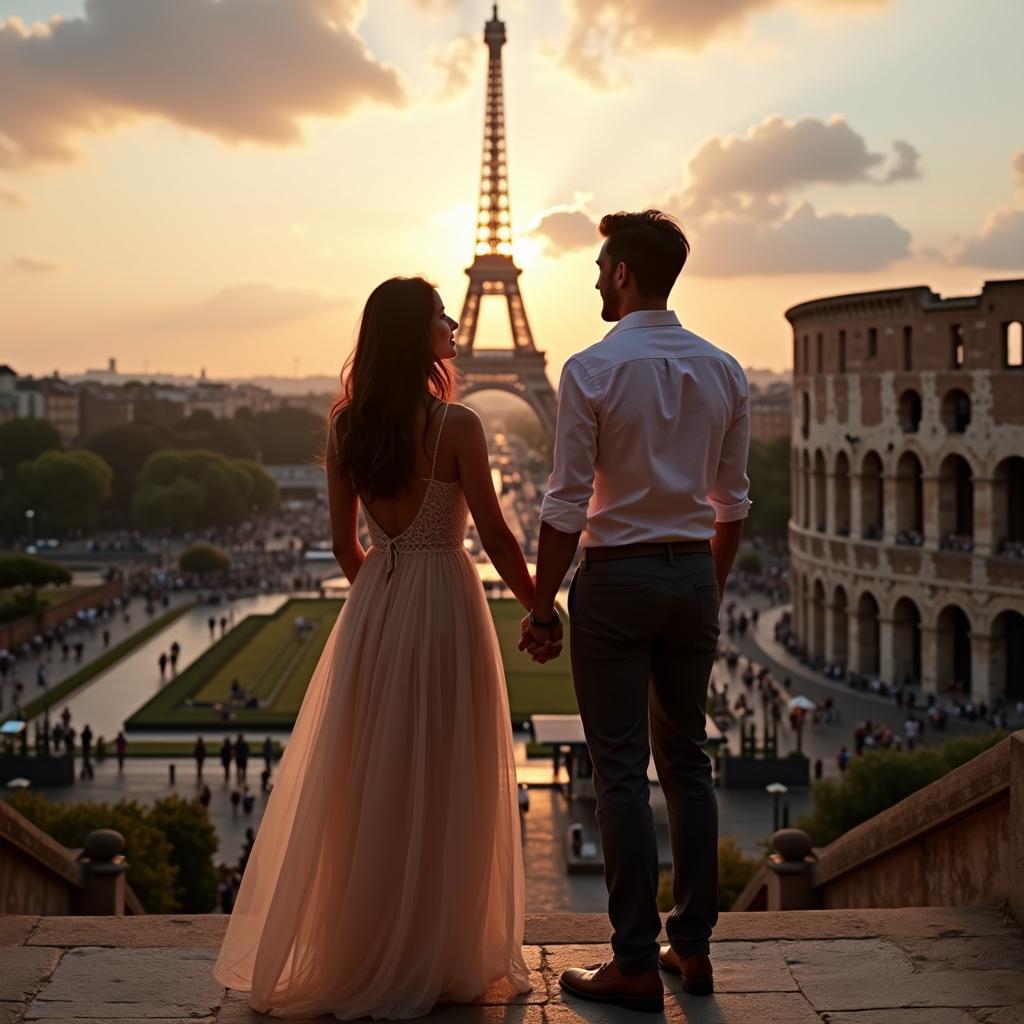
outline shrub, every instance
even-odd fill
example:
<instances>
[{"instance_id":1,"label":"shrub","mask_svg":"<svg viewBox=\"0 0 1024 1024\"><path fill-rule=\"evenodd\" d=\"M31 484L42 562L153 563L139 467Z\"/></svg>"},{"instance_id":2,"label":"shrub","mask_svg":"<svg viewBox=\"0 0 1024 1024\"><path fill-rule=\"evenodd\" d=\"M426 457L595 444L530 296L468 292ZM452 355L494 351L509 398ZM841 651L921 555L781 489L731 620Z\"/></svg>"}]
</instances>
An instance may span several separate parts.
<instances>
[{"instance_id":1,"label":"shrub","mask_svg":"<svg viewBox=\"0 0 1024 1024\"><path fill-rule=\"evenodd\" d=\"M760 556L755 552L747 552L740 557L737 563L737 568L744 572L755 574L759 574L762 569L762 562Z\"/></svg>"},{"instance_id":2,"label":"shrub","mask_svg":"<svg viewBox=\"0 0 1024 1024\"><path fill-rule=\"evenodd\" d=\"M732 837L719 838L718 851L719 868L718 907L722 911L730 909L739 895L759 868L761 863L761 859L748 857L740 850L736 839ZM673 871L664 871L659 875L658 906L660 911L665 912L672 910L674 903L672 895Z\"/></svg>"},{"instance_id":3,"label":"shrub","mask_svg":"<svg viewBox=\"0 0 1024 1024\"><path fill-rule=\"evenodd\" d=\"M87 836L96 829L109 828L120 832L125 838L124 854L128 862L127 881L148 913L208 912L214 909L216 897L216 879L212 859L217 846L216 835L199 802L170 797L159 801L151 808L134 801L66 803L49 800L40 794L23 791L10 796L7 801L18 812L61 844L73 849L82 847Z\"/></svg>"},{"instance_id":4,"label":"shrub","mask_svg":"<svg viewBox=\"0 0 1024 1024\"><path fill-rule=\"evenodd\" d=\"M939 746L918 748L914 752L885 750L869 751L852 760L842 780L822 780L812 786L812 811L798 820L795 826L806 831L818 846L826 845L853 828L942 777L948 772L974 758L1005 738L1006 732L998 731L946 740Z\"/></svg>"},{"instance_id":5,"label":"shrub","mask_svg":"<svg viewBox=\"0 0 1024 1024\"><path fill-rule=\"evenodd\" d=\"M205 544L196 544L183 551L179 558L179 568L181 572L202 575L226 571L230 566L230 559L228 555L217 547Z\"/></svg>"}]
</instances>

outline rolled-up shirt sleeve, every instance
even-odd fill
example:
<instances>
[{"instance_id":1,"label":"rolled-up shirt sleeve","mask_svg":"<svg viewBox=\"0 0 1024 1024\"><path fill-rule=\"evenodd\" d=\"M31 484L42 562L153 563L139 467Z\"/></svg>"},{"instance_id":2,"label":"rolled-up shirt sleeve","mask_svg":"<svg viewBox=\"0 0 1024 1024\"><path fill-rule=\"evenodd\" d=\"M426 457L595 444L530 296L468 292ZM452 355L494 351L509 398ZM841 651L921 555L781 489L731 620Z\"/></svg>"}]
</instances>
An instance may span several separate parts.
<instances>
[{"instance_id":1,"label":"rolled-up shirt sleeve","mask_svg":"<svg viewBox=\"0 0 1024 1024\"><path fill-rule=\"evenodd\" d=\"M743 387L738 393L733 419L724 437L715 483L707 498L715 511L716 522L730 522L747 518L751 504L747 468L750 429L748 392L744 380Z\"/></svg>"},{"instance_id":2,"label":"rolled-up shirt sleeve","mask_svg":"<svg viewBox=\"0 0 1024 1024\"><path fill-rule=\"evenodd\" d=\"M573 533L581 532L587 524L589 503L593 493L597 450L598 424L595 408L596 397L584 368L573 358L564 367L559 385L557 418L552 471L541 507L541 520L560 532Z\"/></svg>"}]
</instances>

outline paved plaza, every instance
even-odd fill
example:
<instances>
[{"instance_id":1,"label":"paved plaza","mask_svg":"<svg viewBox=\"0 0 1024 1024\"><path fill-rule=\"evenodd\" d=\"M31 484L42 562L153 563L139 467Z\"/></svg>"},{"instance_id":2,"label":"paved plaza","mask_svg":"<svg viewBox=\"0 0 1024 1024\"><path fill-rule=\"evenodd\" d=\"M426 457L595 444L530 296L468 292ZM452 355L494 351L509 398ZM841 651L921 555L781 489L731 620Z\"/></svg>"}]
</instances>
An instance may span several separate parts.
<instances>
[{"instance_id":1,"label":"paved plaza","mask_svg":"<svg viewBox=\"0 0 1024 1024\"><path fill-rule=\"evenodd\" d=\"M1024 932L995 910L980 907L723 914L712 947L717 992L708 998L684 995L675 979L666 976L666 1020L694 1024L1022 1024L1024 1017ZM246 1024L273 1019L250 1010L245 995L224 989L210 974L227 921L217 916L145 916L122 918L0 918L0 1024L94 1022L186 1024ZM560 992L557 976L567 967L597 963L610 957L607 920L599 914L528 915L524 945L534 990L521 996L499 982L472 1005L438 1007L424 1019L449 1024L603 1024L659 1018L577 1000Z\"/></svg>"}]
</instances>

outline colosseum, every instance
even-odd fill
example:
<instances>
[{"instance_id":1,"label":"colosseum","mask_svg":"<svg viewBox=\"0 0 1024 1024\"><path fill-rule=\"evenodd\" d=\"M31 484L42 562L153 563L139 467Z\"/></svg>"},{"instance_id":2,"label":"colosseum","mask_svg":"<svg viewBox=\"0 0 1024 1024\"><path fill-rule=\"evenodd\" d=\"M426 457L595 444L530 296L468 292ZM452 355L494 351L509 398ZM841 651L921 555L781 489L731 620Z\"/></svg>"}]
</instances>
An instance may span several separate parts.
<instances>
[{"instance_id":1,"label":"colosseum","mask_svg":"<svg viewBox=\"0 0 1024 1024\"><path fill-rule=\"evenodd\" d=\"M798 643L814 664L836 666L897 685L917 685L927 692L996 705L1024 699L1024 279L986 282L979 296L944 298L922 286L822 298L795 306L785 313L794 331L794 365L790 541L793 588L793 626Z\"/></svg>"}]
</instances>

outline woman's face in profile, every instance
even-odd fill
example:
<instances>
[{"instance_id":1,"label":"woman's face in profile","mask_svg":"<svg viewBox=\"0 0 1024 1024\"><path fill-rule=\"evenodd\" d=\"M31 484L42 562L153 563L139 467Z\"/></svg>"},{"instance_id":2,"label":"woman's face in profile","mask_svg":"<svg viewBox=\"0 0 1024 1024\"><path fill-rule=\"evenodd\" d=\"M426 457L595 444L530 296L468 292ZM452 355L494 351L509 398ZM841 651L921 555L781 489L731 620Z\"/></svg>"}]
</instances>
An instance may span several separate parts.
<instances>
[{"instance_id":1,"label":"woman's face in profile","mask_svg":"<svg viewBox=\"0 0 1024 1024\"><path fill-rule=\"evenodd\" d=\"M438 360L450 360L456 357L457 347L454 338L454 332L459 324L446 314L439 294L435 290L434 295L434 311L431 323L431 344L434 354Z\"/></svg>"}]
</instances>

